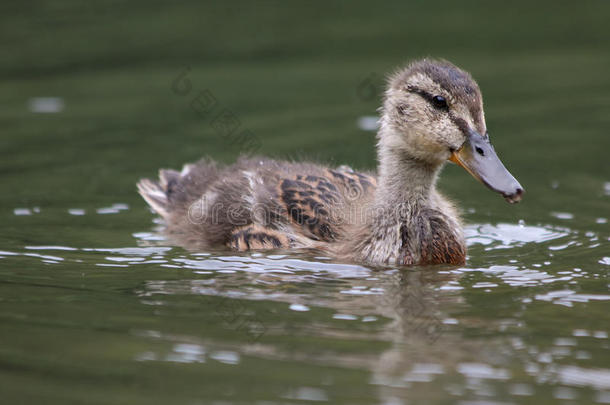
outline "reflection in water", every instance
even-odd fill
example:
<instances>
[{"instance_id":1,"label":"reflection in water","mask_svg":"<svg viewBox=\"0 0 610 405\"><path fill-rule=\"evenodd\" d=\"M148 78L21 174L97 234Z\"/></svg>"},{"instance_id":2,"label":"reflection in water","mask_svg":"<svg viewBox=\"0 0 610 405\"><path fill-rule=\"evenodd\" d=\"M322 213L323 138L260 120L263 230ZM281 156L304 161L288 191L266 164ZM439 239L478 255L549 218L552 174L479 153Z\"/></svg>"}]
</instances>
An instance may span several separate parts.
<instances>
[{"instance_id":1,"label":"reflection in water","mask_svg":"<svg viewBox=\"0 0 610 405\"><path fill-rule=\"evenodd\" d=\"M555 255L578 255L582 249L602 251L603 237L593 232L579 233L564 227L532 226L521 224L481 224L466 228L471 257L468 267L403 268L383 267L376 268L335 262L327 258L292 252L256 253L241 255L208 252L188 253L164 245L163 237L153 233L137 233L138 247L80 249L64 246L27 246L21 251L0 251L0 257L20 257L39 260L48 265L83 260L77 255L85 255L98 266L136 269L145 265L188 271L183 279L153 279L146 281L135 291L142 305L169 309L171 297L201 297L215 300L202 303L216 312L224 327L241 333L242 343L234 343L201 337L175 335L153 330L134 330L134 334L141 339L171 343L170 350L147 350L134 357L138 362L215 363L239 366L245 356L269 360L295 360L329 366L370 370L370 380L382 402L389 403L406 395L402 392L408 388L409 398L455 398L477 399L500 395L510 398L536 395L541 386L554 385L552 396L557 399L584 399L582 387L597 391L592 401L604 402L609 399L610 369L586 365L595 359L591 354L600 343L607 349L608 331L589 327L574 328L548 342L528 338L527 331L535 327L540 315L534 317L534 323L524 315L545 305L573 311L610 300L610 295L601 291L583 291L586 281L599 278L599 271L587 266L576 267L554 266ZM311 327L293 333L343 340L364 340L383 343L385 348L377 354L323 350L316 354L296 346L288 348L274 343L273 339L286 333L285 326L254 313L247 302L271 302L310 323ZM281 398L291 400L328 401L329 394L321 387L302 386L285 392ZM607 266L608 257L600 254L597 265Z\"/></svg>"}]
</instances>

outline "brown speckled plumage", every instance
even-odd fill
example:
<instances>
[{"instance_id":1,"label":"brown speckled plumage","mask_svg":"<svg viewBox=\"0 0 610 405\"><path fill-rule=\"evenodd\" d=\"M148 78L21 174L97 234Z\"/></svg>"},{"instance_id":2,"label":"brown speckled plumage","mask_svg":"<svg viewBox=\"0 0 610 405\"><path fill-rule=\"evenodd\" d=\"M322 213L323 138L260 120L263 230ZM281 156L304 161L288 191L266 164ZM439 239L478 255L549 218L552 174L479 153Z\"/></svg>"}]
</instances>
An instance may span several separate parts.
<instances>
[{"instance_id":1,"label":"brown speckled plumage","mask_svg":"<svg viewBox=\"0 0 610 405\"><path fill-rule=\"evenodd\" d=\"M330 168L315 164L278 161L258 157L240 158L234 165L222 166L206 159L187 166L181 172L161 169L158 182L144 179L138 183L139 192L154 210L164 218L167 236L185 247L200 249L223 246L236 250L314 248L343 259L382 264L463 264L466 256L465 243L459 218L453 206L437 192L435 184L441 168L448 159L465 144L469 131L486 134L481 96L477 85L468 74L448 62L421 60L396 73L389 81L384 102L378 135L378 173L357 172L346 166ZM442 95L447 101L447 106L433 106L433 95Z\"/></svg>"},{"instance_id":2,"label":"brown speckled plumage","mask_svg":"<svg viewBox=\"0 0 610 405\"><path fill-rule=\"evenodd\" d=\"M345 167L330 169L316 164L275 161L263 158L241 158L234 165L222 167L206 159L185 167L182 173L171 170L161 170L159 183L144 178L139 184L140 192L152 208L164 218L168 234L179 243L192 248L202 248L225 245L237 250L305 247L315 246L320 242L335 242L341 237L348 208L373 198L376 180L372 173L356 173Z\"/></svg>"}]
</instances>

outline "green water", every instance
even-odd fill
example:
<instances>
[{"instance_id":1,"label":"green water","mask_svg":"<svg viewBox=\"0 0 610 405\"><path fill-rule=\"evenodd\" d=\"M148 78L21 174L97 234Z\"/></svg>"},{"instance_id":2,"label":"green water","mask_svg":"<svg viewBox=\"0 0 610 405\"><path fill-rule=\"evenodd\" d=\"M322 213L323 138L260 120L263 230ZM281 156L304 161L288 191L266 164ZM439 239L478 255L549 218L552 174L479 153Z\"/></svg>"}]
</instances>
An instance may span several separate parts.
<instances>
[{"instance_id":1,"label":"green water","mask_svg":"<svg viewBox=\"0 0 610 405\"><path fill-rule=\"evenodd\" d=\"M609 303L610 137L610 3L606 1L481 3L477 2L287 4L268 2L219 4L148 2L27 2L0 4L0 185L0 399L1 403L294 404L325 402L336 404L501 404L610 403ZM381 77L408 60L427 55L444 57L472 72L485 94L487 124L499 155L527 191L523 203L511 207L455 166L444 170L440 188L463 208L469 244L469 260L463 268L370 268L292 252L238 255L227 251L188 252L159 239L153 217L134 189L140 177L154 177L159 167L177 168L205 154L230 163L245 145L218 134L211 115L197 113L190 104L203 90L214 96L218 113L226 108L257 139L261 154L374 168L374 133L357 128L357 119L375 114ZM191 89L175 89L171 84L186 69Z\"/></svg>"}]
</instances>

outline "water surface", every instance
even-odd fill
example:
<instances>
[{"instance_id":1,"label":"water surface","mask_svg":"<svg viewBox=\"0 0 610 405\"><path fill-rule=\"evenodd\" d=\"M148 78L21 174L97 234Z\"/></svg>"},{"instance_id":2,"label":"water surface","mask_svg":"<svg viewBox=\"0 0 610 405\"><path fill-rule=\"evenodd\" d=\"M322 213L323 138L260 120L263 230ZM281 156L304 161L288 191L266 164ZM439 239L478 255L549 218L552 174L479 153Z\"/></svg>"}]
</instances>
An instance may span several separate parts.
<instances>
[{"instance_id":1,"label":"water surface","mask_svg":"<svg viewBox=\"0 0 610 405\"><path fill-rule=\"evenodd\" d=\"M609 3L590 1L575 6L565 1L486 6L468 2L371 7L353 2L348 11L337 6L284 8L276 4L220 6L147 2L81 5L64 2L28 7L17 2L2 6L3 54L1 73L0 204L0 392L5 403L289 404L318 403L349 404L458 403L463 404L610 403L609 309L610 231L610 138L610 60ZM220 250L190 252L168 243L157 232L158 222L134 190L139 177L154 177L159 167L176 168L205 154L230 163L245 146L216 132L213 117L196 112L191 101L206 90L217 100L218 113L229 110L259 142L256 152L280 158L307 159L368 169L375 166L373 125L383 75L409 59L428 55L443 56L472 71L485 96L487 124L498 153L527 191L522 203L512 207L453 165L443 171L440 188L461 206L467 226L468 260L464 267L378 267L338 262L312 252L279 251L241 254ZM172 85L184 73L192 85L187 92Z\"/></svg>"}]
</instances>

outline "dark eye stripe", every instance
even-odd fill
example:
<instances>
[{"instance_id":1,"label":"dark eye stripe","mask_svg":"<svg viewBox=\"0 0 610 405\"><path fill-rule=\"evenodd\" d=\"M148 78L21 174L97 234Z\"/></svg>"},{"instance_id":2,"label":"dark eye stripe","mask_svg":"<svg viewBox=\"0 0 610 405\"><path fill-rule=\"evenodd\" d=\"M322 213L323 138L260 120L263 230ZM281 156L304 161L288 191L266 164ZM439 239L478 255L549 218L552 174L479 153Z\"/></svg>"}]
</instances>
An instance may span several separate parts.
<instances>
[{"instance_id":1,"label":"dark eye stripe","mask_svg":"<svg viewBox=\"0 0 610 405\"><path fill-rule=\"evenodd\" d=\"M451 120L460 130L464 135L467 135L470 131L469 127L467 123L464 119L457 117L452 114L449 115L449 116Z\"/></svg>"},{"instance_id":2,"label":"dark eye stripe","mask_svg":"<svg viewBox=\"0 0 610 405\"><path fill-rule=\"evenodd\" d=\"M424 90L421 89L414 86L408 86L407 91L418 94L424 98L433 106L438 109L444 110L448 110L449 106L446 100L443 96L437 95L433 95Z\"/></svg>"}]
</instances>

